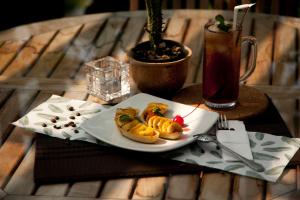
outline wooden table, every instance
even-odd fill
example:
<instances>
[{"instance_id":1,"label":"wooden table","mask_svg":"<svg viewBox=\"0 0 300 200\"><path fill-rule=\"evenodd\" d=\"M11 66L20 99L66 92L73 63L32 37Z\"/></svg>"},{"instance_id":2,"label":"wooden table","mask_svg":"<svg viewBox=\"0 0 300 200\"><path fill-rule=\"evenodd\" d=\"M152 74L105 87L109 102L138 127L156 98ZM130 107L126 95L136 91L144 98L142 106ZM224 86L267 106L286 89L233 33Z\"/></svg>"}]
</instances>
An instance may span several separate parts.
<instances>
[{"instance_id":1,"label":"wooden table","mask_svg":"<svg viewBox=\"0 0 300 200\"><path fill-rule=\"evenodd\" d=\"M17 119L28 111L54 94L62 95L66 97L87 100L93 100L86 93L84 75L82 68L82 63L95 58L111 55L126 62L126 49L147 38L143 30L146 20L145 12L124 12L89 15L72 18L65 18L17 27L0 33L0 140L1 144L0 153L0 196L7 200L16 199L41 199L45 200L56 199L123 199L254 199L300 199L300 166L285 171L281 179L276 183L271 183L228 173L204 173L188 175L177 175L158 177L136 178L70 183L50 185L35 185L33 179L33 166L35 151L35 133L15 127L9 124ZM295 138L300 136L299 126L300 64L299 48L300 44L300 19L260 14L249 14L244 25L244 34L252 34L256 36L258 41L258 51L257 68L247 83L256 87L267 93L273 100ZM197 10L177 10L165 12L164 16L169 17L166 38L182 42L192 48L193 52L190 71L185 85L201 82L201 73L203 34L203 26L206 21L219 13L230 17L232 12Z\"/></svg>"}]
</instances>

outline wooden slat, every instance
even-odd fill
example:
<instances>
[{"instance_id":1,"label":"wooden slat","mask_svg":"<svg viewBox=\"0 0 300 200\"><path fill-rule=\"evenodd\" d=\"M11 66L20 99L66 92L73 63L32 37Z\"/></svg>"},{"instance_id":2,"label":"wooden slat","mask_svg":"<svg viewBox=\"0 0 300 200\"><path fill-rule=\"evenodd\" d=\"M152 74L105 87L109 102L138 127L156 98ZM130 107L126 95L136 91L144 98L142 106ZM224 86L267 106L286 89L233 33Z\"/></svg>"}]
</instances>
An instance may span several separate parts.
<instances>
[{"instance_id":1,"label":"wooden slat","mask_svg":"<svg viewBox=\"0 0 300 200\"><path fill-rule=\"evenodd\" d=\"M46 48L48 43L50 42L53 37L55 33L56 32L51 32L39 35L38 35L31 38L21 50L13 61L3 73L3 75L9 76L12 77L19 77L24 75L36 61L39 57L41 52Z\"/></svg>"},{"instance_id":2,"label":"wooden slat","mask_svg":"<svg viewBox=\"0 0 300 200\"><path fill-rule=\"evenodd\" d=\"M300 194L300 190L298 190L293 192L292 192L281 196L277 198L272 199L274 200L299 200Z\"/></svg>"},{"instance_id":3,"label":"wooden slat","mask_svg":"<svg viewBox=\"0 0 300 200\"><path fill-rule=\"evenodd\" d=\"M142 178L138 180L137 185L134 191L132 199L143 199L147 200L148 199L155 200L159 200L163 197L167 180L167 178L165 177L150 177L148 178Z\"/></svg>"},{"instance_id":4,"label":"wooden slat","mask_svg":"<svg viewBox=\"0 0 300 200\"><path fill-rule=\"evenodd\" d=\"M63 184L44 185L40 186L36 192L35 195L39 195L48 196L57 197L64 196L66 193L68 188L68 184L61 183Z\"/></svg>"},{"instance_id":5,"label":"wooden slat","mask_svg":"<svg viewBox=\"0 0 300 200\"><path fill-rule=\"evenodd\" d=\"M11 94L12 90L3 88L2 89L0 85L0 104L1 106L10 94ZM1 86L1 82L0 80L0 84Z\"/></svg>"},{"instance_id":6,"label":"wooden slat","mask_svg":"<svg viewBox=\"0 0 300 200\"><path fill-rule=\"evenodd\" d=\"M200 7L201 9L205 9L209 8L209 0L200 0Z\"/></svg>"},{"instance_id":7,"label":"wooden slat","mask_svg":"<svg viewBox=\"0 0 300 200\"><path fill-rule=\"evenodd\" d=\"M0 74L2 74L2 73L5 68L14 58L18 52L24 45L26 41L27 40L17 40L15 41L5 41L5 42L0 48Z\"/></svg>"},{"instance_id":8,"label":"wooden slat","mask_svg":"<svg viewBox=\"0 0 300 200\"><path fill-rule=\"evenodd\" d=\"M237 4L238 6L237 1L238 0L230 0L228 1L228 5L227 9L230 10L234 10L234 8Z\"/></svg>"},{"instance_id":9,"label":"wooden slat","mask_svg":"<svg viewBox=\"0 0 300 200\"><path fill-rule=\"evenodd\" d=\"M3 199L7 194L1 189L0 190L0 199Z\"/></svg>"},{"instance_id":10,"label":"wooden slat","mask_svg":"<svg viewBox=\"0 0 300 200\"><path fill-rule=\"evenodd\" d=\"M108 21L96 41L95 47L92 48L86 58L86 61L88 61L103 57L108 56L114 45L116 39L121 32L125 22L127 21L127 19L123 17L113 17L108 20ZM77 80L86 78L85 77L84 67L81 67L79 73L75 75Z\"/></svg>"},{"instance_id":11,"label":"wooden slat","mask_svg":"<svg viewBox=\"0 0 300 200\"><path fill-rule=\"evenodd\" d=\"M113 180L109 180L109 181L105 183L104 187L100 195L100 198L107 199L128 199L130 194L131 194L132 188L134 183L134 179L117 179Z\"/></svg>"},{"instance_id":12,"label":"wooden slat","mask_svg":"<svg viewBox=\"0 0 300 200\"><path fill-rule=\"evenodd\" d=\"M185 38L184 44L191 48L192 50L193 55L190 59L189 66L189 70L185 84L187 85L195 82L197 77L199 77L199 81L198 79L197 82L202 82L202 69L201 65L203 54L204 31L204 26L207 21L206 19L201 19L199 20L192 18L190 22L189 29L188 28L187 34Z\"/></svg>"},{"instance_id":13,"label":"wooden slat","mask_svg":"<svg viewBox=\"0 0 300 200\"><path fill-rule=\"evenodd\" d=\"M59 61L63 56L65 51L69 46L72 41L76 35L80 30L81 26L74 26L76 27L72 27L60 30L49 46L47 48L40 58L39 61L34 67L28 74L27 76L30 77L47 77L53 70L56 66Z\"/></svg>"},{"instance_id":14,"label":"wooden slat","mask_svg":"<svg viewBox=\"0 0 300 200\"><path fill-rule=\"evenodd\" d=\"M276 183L267 183L266 199L269 200L276 198L288 193L296 190L297 189L296 174L296 169L288 169L287 171L286 169L280 178Z\"/></svg>"},{"instance_id":15,"label":"wooden slat","mask_svg":"<svg viewBox=\"0 0 300 200\"><path fill-rule=\"evenodd\" d=\"M80 182L74 183L71 187L69 192L67 196L78 197L96 197L100 188L102 183L99 181L94 181L92 182Z\"/></svg>"},{"instance_id":16,"label":"wooden slat","mask_svg":"<svg viewBox=\"0 0 300 200\"><path fill-rule=\"evenodd\" d=\"M173 9L178 9L182 8L181 5L181 0L174 0L172 1L173 5Z\"/></svg>"},{"instance_id":17,"label":"wooden slat","mask_svg":"<svg viewBox=\"0 0 300 200\"><path fill-rule=\"evenodd\" d=\"M295 116L298 114L296 110L296 99L291 99L291 97L287 98L289 99L278 99L272 98L272 100L273 102L280 114L287 126L293 137L298 137L300 136L296 133L295 120Z\"/></svg>"},{"instance_id":18,"label":"wooden slat","mask_svg":"<svg viewBox=\"0 0 300 200\"><path fill-rule=\"evenodd\" d=\"M138 10L139 8L139 0L130 0L130 4L129 9L132 11Z\"/></svg>"},{"instance_id":19,"label":"wooden slat","mask_svg":"<svg viewBox=\"0 0 300 200\"><path fill-rule=\"evenodd\" d=\"M251 3L251 0L241 0L242 5L243 4L247 4Z\"/></svg>"},{"instance_id":20,"label":"wooden slat","mask_svg":"<svg viewBox=\"0 0 300 200\"><path fill-rule=\"evenodd\" d=\"M300 165L297 165L296 170L296 180L297 184L296 187L297 185L297 190L300 190Z\"/></svg>"},{"instance_id":21,"label":"wooden slat","mask_svg":"<svg viewBox=\"0 0 300 200\"><path fill-rule=\"evenodd\" d=\"M280 7L280 0L272 0L271 3L271 13L274 14L275 14L279 15ZM282 0L281 2L283 2Z\"/></svg>"},{"instance_id":22,"label":"wooden slat","mask_svg":"<svg viewBox=\"0 0 300 200\"><path fill-rule=\"evenodd\" d=\"M0 157L2 158L0 161L0 187L4 187L5 183L9 180L9 178L13 171L15 169L22 158L26 151L29 147L32 141L34 135L31 131L27 131L23 129L16 127L12 132L3 145L0 149ZM47 93L46 94L42 94L36 97L34 102L31 105L28 110L31 110L42 102L49 98L51 94ZM23 190L31 190L33 183L33 179L28 179L26 184L23 186ZM18 183L7 183L10 184L15 185ZM31 173L30 171L26 171L26 173ZM31 171L33 168L31 166ZM26 164L23 165L26 166Z\"/></svg>"},{"instance_id":23,"label":"wooden slat","mask_svg":"<svg viewBox=\"0 0 300 200\"><path fill-rule=\"evenodd\" d=\"M172 17L168 25L168 27L166 31L166 34L164 38L167 39L173 40L181 43L183 39L184 33L187 27L187 23L186 19L182 18L180 18Z\"/></svg>"},{"instance_id":24,"label":"wooden slat","mask_svg":"<svg viewBox=\"0 0 300 200\"><path fill-rule=\"evenodd\" d=\"M92 22L85 25L84 26L75 40L68 50L64 57L64 58L59 64L53 73L52 77L57 78L72 78L77 71L81 63L85 61L87 55L92 46L92 42L95 40L96 35L98 32L100 27L103 25L104 21L98 21L96 22Z\"/></svg>"},{"instance_id":25,"label":"wooden slat","mask_svg":"<svg viewBox=\"0 0 300 200\"><path fill-rule=\"evenodd\" d=\"M196 0L186 0L186 8L189 9L195 9L196 7Z\"/></svg>"},{"instance_id":26,"label":"wooden slat","mask_svg":"<svg viewBox=\"0 0 300 200\"><path fill-rule=\"evenodd\" d=\"M124 62L128 62L127 53L128 50L135 46L138 41L139 37L142 32L146 22L146 18L142 17L138 18L131 18L128 22L127 26L125 28L123 33L112 54L113 57ZM134 30L136 31L131 31Z\"/></svg>"},{"instance_id":27,"label":"wooden slat","mask_svg":"<svg viewBox=\"0 0 300 200\"><path fill-rule=\"evenodd\" d=\"M13 195L8 195L2 200L55 200L53 199L58 200L100 200L97 198L88 198L68 197L64 197L42 196L35 196Z\"/></svg>"},{"instance_id":28,"label":"wooden slat","mask_svg":"<svg viewBox=\"0 0 300 200\"><path fill-rule=\"evenodd\" d=\"M230 192L231 178L229 174L213 173L205 173L202 178L200 189L200 194L198 200L205 199L212 199L216 200L229 199Z\"/></svg>"},{"instance_id":29,"label":"wooden slat","mask_svg":"<svg viewBox=\"0 0 300 200\"><path fill-rule=\"evenodd\" d=\"M67 90L76 91L81 91L86 90L86 80L79 80L63 79L63 77L59 78L40 78L42 77L34 78L26 78L28 77L10 79L9 77L5 76L0 76L0 88L2 88L0 92L4 95L0 97L0 103L2 98L4 99L5 98L4 94L9 94L10 90L7 89L19 89L40 90L54 90L63 91ZM71 74L74 71L70 71Z\"/></svg>"},{"instance_id":30,"label":"wooden slat","mask_svg":"<svg viewBox=\"0 0 300 200\"><path fill-rule=\"evenodd\" d=\"M33 181L33 170L32 170L34 163L35 147L35 143L30 149L16 171L13 175L8 184L6 185L5 190L8 194L29 195L33 192L35 185Z\"/></svg>"},{"instance_id":31,"label":"wooden slat","mask_svg":"<svg viewBox=\"0 0 300 200\"><path fill-rule=\"evenodd\" d=\"M214 0L214 4L213 9L223 9L223 0Z\"/></svg>"},{"instance_id":32,"label":"wooden slat","mask_svg":"<svg viewBox=\"0 0 300 200\"><path fill-rule=\"evenodd\" d=\"M264 12L264 7L266 2L264 1L266 0L260 0L258 1L257 1L255 6L256 12Z\"/></svg>"},{"instance_id":33,"label":"wooden slat","mask_svg":"<svg viewBox=\"0 0 300 200\"><path fill-rule=\"evenodd\" d=\"M170 178L166 195L166 199L170 200L177 199L188 200L192 200L196 199L197 195L197 191L199 186L199 175L175 175Z\"/></svg>"},{"instance_id":34,"label":"wooden slat","mask_svg":"<svg viewBox=\"0 0 300 200\"><path fill-rule=\"evenodd\" d=\"M274 60L273 78L272 85L288 85L290 86L296 84L297 62L296 38L297 30L290 26L281 23L277 23L275 33Z\"/></svg>"},{"instance_id":35,"label":"wooden slat","mask_svg":"<svg viewBox=\"0 0 300 200\"><path fill-rule=\"evenodd\" d=\"M238 176L236 175L234 180L233 193L233 198L234 200L247 199L259 200L263 199L264 183L263 181L246 177L242 176Z\"/></svg>"},{"instance_id":36,"label":"wooden slat","mask_svg":"<svg viewBox=\"0 0 300 200\"><path fill-rule=\"evenodd\" d=\"M9 132L13 127L10 123L17 119L16 118L21 116L21 115L25 114L25 110L29 104L32 99L32 94L35 94L32 92L25 91L19 90L17 90L17 91L13 93L0 110L0 119L1 123L0 130L0 144L2 144L9 134Z\"/></svg>"},{"instance_id":37,"label":"wooden slat","mask_svg":"<svg viewBox=\"0 0 300 200\"><path fill-rule=\"evenodd\" d=\"M270 72L272 64L273 32L273 25L272 21L266 19L262 19L260 20L256 20L255 23L254 29L254 33L257 39L258 47L258 52L256 66L257 66L254 72L250 77L247 82L249 84L269 84L270 76Z\"/></svg>"}]
</instances>

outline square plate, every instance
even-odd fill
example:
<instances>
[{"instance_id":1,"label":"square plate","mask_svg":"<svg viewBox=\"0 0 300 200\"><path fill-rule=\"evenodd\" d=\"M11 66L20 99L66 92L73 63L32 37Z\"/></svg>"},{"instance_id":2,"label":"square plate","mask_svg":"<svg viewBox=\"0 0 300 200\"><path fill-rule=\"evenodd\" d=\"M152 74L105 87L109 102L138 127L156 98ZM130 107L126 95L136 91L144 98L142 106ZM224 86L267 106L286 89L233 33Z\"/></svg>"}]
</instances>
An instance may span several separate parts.
<instances>
[{"instance_id":1,"label":"square plate","mask_svg":"<svg viewBox=\"0 0 300 200\"><path fill-rule=\"evenodd\" d=\"M115 112L117 108L121 108L132 107L140 110L140 114L145 109L150 102L159 102L167 104L169 107L166 117L171 118L176 115L180 115L183 116L192 111L194 107L159 98L148 94L140 93L114 106L107 110L102 112L83 123L81 127L91 135L104 142L114 146L126 149L144 152L162 152L172 150L188 144L192 142L194 134L204 133L210 129L218 119L219 113L207 111L206 110L198 108L184 119L187 126L184 129L183 136L177 140L171 140L159 139L155 144L147 144L136 142L125 137L120 133L114 121Z\"/></svg>"}]
</instances>

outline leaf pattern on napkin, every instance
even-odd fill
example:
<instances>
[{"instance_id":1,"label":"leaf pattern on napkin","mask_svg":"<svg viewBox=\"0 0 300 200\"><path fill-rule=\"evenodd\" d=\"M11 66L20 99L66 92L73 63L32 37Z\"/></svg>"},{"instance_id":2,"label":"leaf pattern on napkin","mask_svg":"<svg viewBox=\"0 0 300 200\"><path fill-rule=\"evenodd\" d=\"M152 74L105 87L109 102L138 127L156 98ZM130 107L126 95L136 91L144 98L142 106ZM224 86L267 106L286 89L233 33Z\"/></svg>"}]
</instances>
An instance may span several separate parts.
<instances>
[{"instance_id":1,"label":"leaf pattern on napkin","mask_svg":"<svg viewBox=\"0 0 300 200\"><path fill-rule=\"evenodd\" d=\"M78 111L81 115L85 115L98 113L101 112L101 109L94 109L90 110L78 110Z\"/></svg>"},{"instance_id":2,"label":"leaf pattern on napkin","mask_svg":"<svg viewBox=\"0 0 300 200\"><path fill-rule=\"evenodd\" d=\"M185 162L192 164L194 164L198 165L198 164L195 160L187 158L186 160L185 158Z\"/></svg>"},{"instance_id":3,"label":"leaf pattern on napkin","mask_svg":"<svg viewBox=\"0 0 300 200\"><path fill-rule=\"evenodd\" d=\"M283 137L285 136L281 137L281 139L282 141L294 146L299 148L300 146L300 141L299 140L291 139L293 138Z\"/></svg>"},{"instance_id":4,"label":"leaf pattern on napkin","mask_svg":"<svg viewBox=\"0 0 300 200\"><path fill-rule=\"evenodd\" d=\"M268 175L275 175L281 173L282 171L285 167L286 166L278 166L274 167L265 171L264 173Z\"/></svg>"},{"instance_id":5,"label":"leaf pattern on napkin","mask_svg":"<svg viewBox=\"0 0 300 200\"><path fill-rule=\"evenodd\" d=\"M266 146L275 144L275 142L273 141L267 141L263 143L262 142L261 146Z\"/></svg>"},{"instance_id":6,"label":"leaf pattern on napkin","mask_svg":"<svg viewBox=\"0 0 300 200\"><path fill-rule=\"evenodd\" d=\"M272 148L268 147L270 148L263 148L264 151L272 152L276 152L287 151L291 150L291 147L276 147Z\"/></svg>"},{"instance_id":7,"label":"leaf pattern on napkin","mask_svg":"<svg viewBox=\"0 0 300 200\"><path fill-rule=\"evenodd\" d=\"M224 162L222 161L208 161L205 163L212 164L220 164Z\"/></svg>"},{"instance_id":8,"label":"leaf pattern on napkin","mask_svg":"<svg viewBox=\"0 0 300 200\"><path fill-rule=\"evenodd\" d=\"M225 171L229 171L236 170L242 168L246 167L245 166L241 164L236 164L232 165L229 165L224 168Z\"/></svg>"},{"instance_id":9,"label":"leaf pattern on napkin","mask_svg":"<svg viewBox=\"0 0 300 200\"><path fill-rule=\"evenodd\" d=\"M211 154L216 157L220 159L222 159L222 157L220 153L216 151L210 151Z\"/></svg>"},{"instance_id":10,"label":"leaf pattern on napkin","mask_svg":"<svg viewBox=\"0 0 300 200\"><path fill-rule=\"evenodd\" d=\"M248 172L247 170L245 174L248 176L260 179L263 179L264 181L264 177L261 175L253 171L248 170Z\"/></svg>"},{"instance_id":11,"label":"leaf pattern on napkin","mask_svg":"<svg viewBox=\"0 0 300 200\"><path fill-rule=\"evenodd\" d=\"M279 160L279 159L278 157L267 154L256 152L252 152L253 158L257 160Z\"/></svg>"},{"instance_id":12,"label":"leaf pattern on napkin","mask_svg":"<svg viewBox=\"0 0 300 200\"><path fill-rule=\"evenodd\" d=\"M259 140L263 140L264 138L264 134L259 132L256 132L255 135L256 139Z\"/></svg>"},{"instance_id":13,"label":"leaf pattern on napkin","mask_svg":"<svg viewBox=\"0 0 300 200\"><path fill-rule=\"evenodd\" d=\"M67 139L71 137L71 135L64 131L63 130L62 135Z\"/></svg>"},{"instance_id":14,"label":"leaf pattern on napkin","mask_svg":"<svg viewBox=\"0 0 300 200\"><path fill-rule=\"evenodd\" d=\"M56 115L52 115L43 113L37 113L36 115L41 118L45 119L50 120L56 117L54 116ZM66 118L62 117L60 117L60 120L66 120Z\"/></svg>"},{"instance_id":15,"label":"leaf pattern on napkin","mask_svg":"<svg viewBox=\"0 0 300 200\"><path fill-rule=\"evenodd\" d=\"M253 148L255 148L256 144L256 142L255 142L251 139L249 138L250 147Z\"/></svg>"},{"instance_id":16,"label":"leaf pattern on napkin","mask_svg":"<svg viewBox=\"0 0 300 200\"><path fill-rule=\"evenodd\" d=\"M63 110L57 106L53 105L54 104L49 104L48 107L52 112L57 113L63 113Z\"/></svg>"},{"instance_id":17,"label":"leaf pattern on napkin","mask_svg":"<svg viewBox=\"0 0 300 200\"><path fill-rule=\"evenodd\" d=\"M196 143L194 143L189 146L189 147L192 155L196 156L200 156L203 155L204 152L203 151L200 146Z\"/></svg>"}]
</instances>

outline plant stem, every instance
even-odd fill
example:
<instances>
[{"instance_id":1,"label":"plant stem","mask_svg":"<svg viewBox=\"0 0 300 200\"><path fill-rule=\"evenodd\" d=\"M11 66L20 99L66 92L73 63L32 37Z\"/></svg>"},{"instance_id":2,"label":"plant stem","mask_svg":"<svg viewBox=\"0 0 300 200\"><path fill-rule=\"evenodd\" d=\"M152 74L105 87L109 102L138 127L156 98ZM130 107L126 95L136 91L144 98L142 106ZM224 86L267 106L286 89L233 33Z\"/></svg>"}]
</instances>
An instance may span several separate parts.
<instances>
[{"instance_id":1,"label":"plant stem","mask_svg":"<svg viewBox=\"0 0 300 200\"><path fill-rule=\"evenodd\" d=\"M163 27L162 18L162 4L161 0L145 0L148 17L147 28L148 33L149 31L149 40L151 44L151 49L155 52L157 52L157 49L162 40L162 25Z\"/></svg>"}]
</instances>

